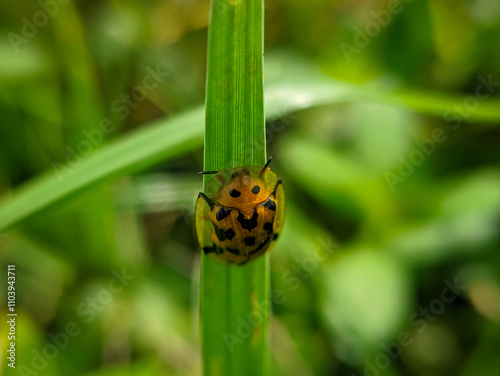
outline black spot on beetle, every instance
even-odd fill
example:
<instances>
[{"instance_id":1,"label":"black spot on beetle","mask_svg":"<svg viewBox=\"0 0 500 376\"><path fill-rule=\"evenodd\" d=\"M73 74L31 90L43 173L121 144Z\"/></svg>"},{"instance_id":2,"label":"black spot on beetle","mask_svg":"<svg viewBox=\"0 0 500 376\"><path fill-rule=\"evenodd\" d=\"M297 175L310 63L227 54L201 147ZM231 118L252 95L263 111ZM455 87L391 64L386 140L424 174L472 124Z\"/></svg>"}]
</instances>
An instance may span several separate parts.
<instances>
[{"instance_id":1,"label":"black spot on beetle","mask_svg":"<svg viewBox=\"0 0 500 376\"><path fill-rule=\"evenodd\" d=\"M234 172L231 176L232 180L233 179L239 176L240 172L241 171L238 171Z\"/></svg>"},{"instance_id":2,"label":"black spot on beetle","mask_svg":"<svg viewBox=\"0 0 500 376\"><path fill-rule=\"evenodd\" d=\"M247 246L251 246L255 245L255 237L251 236L244 238L244 242Z\"/></svg>"},{"instance_id":3,"label":"black spot on beetle","mask_svg":"<svg viewBox=\"0 0 500 376\"><path fill-rule=\"evenodd\" d=\"M269 210L276 211L276 206L275 202L270 199L269 199L263 204L264 206L265 207L269 209Z\"/></svg>"},{"instance_id":4,"label":"black spot on beetle","mask_svg":"<svg viewBox=\"0 0 500 376\"><path fill-rule=\"evenodd\" d=\"M229 191L229 195L234 198L236 198L240 196L241 194L242 193L237 190L233 189Z\"/></svg>"},{"instance_id":5,"label":"black spot on beetle","mask_svg":"<svg viewBox=\"0 0 500 376\"><path fill-rule=\"evenodd\" d=\"M267 234L272 234L273 230L273 224L272 222L268 222L263 225L263 229L267 231L269 233Z\"/></svg>"},{"instance_id":6,"label":"black spot on beetle","mask_svg":"<svg viewBox=\"0 0 500 376\"><path fill-rule=\"evenodd\" d=\"M259 252L260 248L258 248L249 252L249 255L252 255L258 252Z\"/></svg>"},{"instance_id":7,"label":"black spot on beetle","mask_svg":"<svg viewBox=\"0 0 500 376\"><path fill-rule=\"evenodd\" d=\"M265 241L261 243L257 249L259 250L263 248L270 240L272 238L268 237L264 240Z\"/></svg>"},{"instance_id":8,"label":"black spot on beetle","mask_svg":"<svg viewBox=\"0 0 500 376\"><path fill-rule=\"evenodd\" d=\"M256 228L258 224L257 222L258 216L257 212L254 210L252 217L250 219L246 219L242 213L240 212L237 218L238 222L240 223L242 228L248 230L252 230Z\"/></svg>"},{"instance_id":9,"label":"black spot on beetle","mask_svg":"<svg viewBox=\"0 0 500 376\"><path fill-rule=\"evenodd\" d=\"M271 239L271 238L269 235L256 249L248 253L250 254L254 254L258 252L264 248Z\"/></svg>"},{"instance_id":10,"label":"black spot on beetle","mask_svg":"<svg viewBox=\"0 0 500 376\"><path fill-rule=\"evenodd\" d=\"M229 229L225 231L225 235L228 240L232 240L234 238L235 234L234 230L233 229Z\"/></svg>"},{"instance_id":11,"label":"black spot on beetle","mask_svg":"<svg viewBox=\"0 0 500 376\"><path fill-rule=\"evenodd\" d=\"M233 254L237 255L241 255L240 254L239 250L231 248L225 248L226 251Z\"/></svg>"},{"instance_id":12,"label":"black spot on beetle","mask_svg":"<svg viewBox=\"0 0 500 376\"><path fill-rule=\"evenodd\" d=\"M222 207L217 211L216 216L217 221L220 221L227 217L231 212L233 210L229 209L225 209L224 207Z\"/></svg>"},{"instance_id":13,"label":"black spot on beetle","mask_svg":"<svg viewBox=\"0 0 500 376\"><path fill-rule=\"evenodd\" d=\"M221 242L227 240L225 239L231 240L234 238L235 234L234 230L232 229L224 230L214 224L214 229L218 238Z\"/></svg>"},{"instance_id":14,"label":"black spot on beetle","mask_svg":"<svg viewBox=\"0 0 500 376\"><path fill-rule=\"evenodd\" d=\"M203 247L203 250L205 254L207 254L215 252L215 247L213 246L211 247Z\"/></svg>"},{"instance_id":15,"label":"black spot on beetle","mask_svg":"<svg viewBox=\"0 0 500 376\"><path fill-rule=\"evenodd\" d=\"M203 247L203 250L205 254L215 253L216 254L220 254L222 253L222 249L221 248L216 246L217 245L214 245L210 247Z\"/></svg>"},{"instance_id":16,"label":"black spot on beetle","mask_svg":"<svg viewBox=\"0 0 500 376\"><path fill-rule=\"evenodd\" d=\"M224 241L226 239L225 235L225 231L223 230L219 227L214 225L214 229L217 236L220 241Z\"/></svg>"},{"instance_id":17,"label":"black spot on beetle","mask_svg":"<svg viewBox=\"0 0 500 376\"><path fill-rule=\"evenodd\" d=\"M257 185L253 187L251 191L252 193L257 194L260 192L260 187Z\"/></svg>"}]
</instances>

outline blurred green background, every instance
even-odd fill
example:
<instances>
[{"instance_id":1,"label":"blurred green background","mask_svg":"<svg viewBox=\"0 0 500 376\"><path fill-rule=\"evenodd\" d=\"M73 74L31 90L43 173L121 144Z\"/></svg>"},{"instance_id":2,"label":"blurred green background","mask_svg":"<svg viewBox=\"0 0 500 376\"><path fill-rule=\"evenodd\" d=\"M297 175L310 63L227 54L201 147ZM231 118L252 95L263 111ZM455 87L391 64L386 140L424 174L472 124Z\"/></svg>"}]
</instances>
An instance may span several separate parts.
<instances>
[{"instance_id":1,"label":"blurred green background","mask_svg":"<svg viewBox=\"0 0 500 376\"><path fill-rule=\"evenodd\" d=\"M271 255L273 310L271 341L274 375L438 375L487 376L500 374L500 155L498 151L500 136L500 4L497 0L331 1L267 0L265 11L265 76L268 152L274 158L272 167L284 181L288 204L284 233ZM0 368L8 375L201 375L201 363L198 333L198 293L200 253L193 234L193 204L203 182L196 173L203 167L203 111L209 2L204 0L94 1L42 0L38 2L2 2L0 16L0 195L0 224L9 228L0 230L0 280L7 281L6 264L15 264L17 301L16 370L6 367L7 334L2 330ZM6 318L7 284L1 290L1 315ZM25 184L31 185L29 199L17 190Z\"/></svg>"}]
</instances>

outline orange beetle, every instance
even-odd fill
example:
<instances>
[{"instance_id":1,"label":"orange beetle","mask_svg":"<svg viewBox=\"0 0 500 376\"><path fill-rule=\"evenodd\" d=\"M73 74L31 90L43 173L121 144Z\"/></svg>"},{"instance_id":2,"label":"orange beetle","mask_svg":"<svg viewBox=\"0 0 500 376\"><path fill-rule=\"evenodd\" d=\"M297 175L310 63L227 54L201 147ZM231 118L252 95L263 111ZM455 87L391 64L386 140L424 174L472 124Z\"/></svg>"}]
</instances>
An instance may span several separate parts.
<instances>
[{"instance_id":1,"label":"orange beetle","mask_svg":"<svg viewBox=\"0 0 500 376\"><path fill-rule=\"evenodd\" d=\"M208 182L206 189L207 195L200 192L196 203L195 214L196 233L200 245L206 255L215 255L227 262L241 265L258 257L266 252L277 238L283 226L285 202L283 185L281 180L269 168L270 158L264 167L248 166L232 168L221 171L208 171L201 174L217 174L214 178Z\"/></svg>"}]
</instances>

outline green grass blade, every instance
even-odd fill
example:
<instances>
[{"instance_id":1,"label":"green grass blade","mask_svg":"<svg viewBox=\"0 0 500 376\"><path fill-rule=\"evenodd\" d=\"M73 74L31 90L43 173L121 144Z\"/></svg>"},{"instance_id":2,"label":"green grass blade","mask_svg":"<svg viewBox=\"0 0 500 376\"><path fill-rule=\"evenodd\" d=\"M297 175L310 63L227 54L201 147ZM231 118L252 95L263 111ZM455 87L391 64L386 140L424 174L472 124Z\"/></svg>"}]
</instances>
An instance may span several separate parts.
<instances>
[{"instance_id":1,"label":"green grass blade","mask_svg":"<svg viewBox=\"0 0 500 376\"><path fill-rule=\"evenodd\" d=\"M204 170L216 170L245 165L264 165L266 159L265 142L265 129L263 105L263 0L244 0L236 2L225 0L213 0L209 32L206 109L205 152ZM218 264L212 260L203 256L201 286L201 329L204 375L265 375L269 373L268 334L269 307L268 300L269 283L268 270L268 255L244 266L237 267Z\"/></svg>"},{"instance_id":2,"label":"green grass blade","mask_svg":"<svg viewBox=\"0 0 500 376\"><path fill-rule=\"evenodd\" d=\"M52 172L32 181L28 184L15 191L13 196L6 199L0 206L0 229L5 229L62 200L85 189L109 179L138 171L161 161L178 155L193 149L201 144L203 139L202 126L203 109L199 108L167 120L160 121L157 125L142 129L122 138L121 140L99 150L76 164L69 161L60 164L66 167L58 167L58 172Z\"/></svg>"}]
</instances>

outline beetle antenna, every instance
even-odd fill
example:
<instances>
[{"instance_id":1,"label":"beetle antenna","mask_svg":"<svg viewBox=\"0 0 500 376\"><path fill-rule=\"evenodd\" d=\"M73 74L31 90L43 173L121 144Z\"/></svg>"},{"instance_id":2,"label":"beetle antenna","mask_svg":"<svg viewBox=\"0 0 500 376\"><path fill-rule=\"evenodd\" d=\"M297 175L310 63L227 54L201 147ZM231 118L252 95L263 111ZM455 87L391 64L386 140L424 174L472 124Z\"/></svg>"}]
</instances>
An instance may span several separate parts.
<instances>
[{"instance_id":1,"label":"beetle antenna","mask_svg":"<svg viewBox=\"0 0 500 376\"><path fill-rule=\"evenodd\" d=\"M198 174L204 175L215 174L219 173L219 171L200 171L202 172L198 172Z\"/></svg>"},{"instance_id":2,"label":"beetle antenna","mask_svg":"<svg viewBox=\"0 0 500 376\"><path fill-rule=\"evenodd\" d=\"M270 164L272 160L272 155L268 160L264 166L261 170L261 174L262 173L267 169Z\"/></svg>"}]
</instances>

